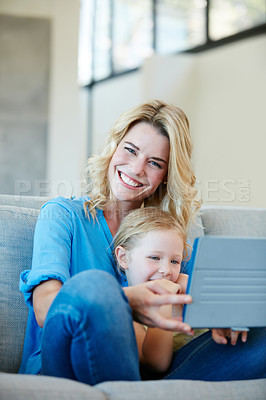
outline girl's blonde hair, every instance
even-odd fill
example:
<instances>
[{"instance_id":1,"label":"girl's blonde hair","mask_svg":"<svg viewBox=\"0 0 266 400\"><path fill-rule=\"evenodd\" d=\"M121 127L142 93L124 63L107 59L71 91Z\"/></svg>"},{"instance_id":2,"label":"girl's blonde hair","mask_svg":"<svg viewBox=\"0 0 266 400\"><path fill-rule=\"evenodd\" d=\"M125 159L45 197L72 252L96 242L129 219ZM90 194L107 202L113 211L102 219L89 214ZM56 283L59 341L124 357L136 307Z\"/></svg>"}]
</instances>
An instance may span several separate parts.
<instances>
[{"instance_id":1,"label":"girl's blonde hair","mask_svg":"<svg viewBox=\"0 0 266 400\"><path fill-rule=\"evenodd\" d=\"M131 211L123 220L113 240L114 250L119 245L128 251L132 250L137 244L138 240L144 236L148 231L165 230L175 230L180 236L183 242L183 259L187 259L190 254L191 247L187 242L187 235L185 230L181 223L168 212L162 210L157 207L149 207L145 208L141 208Z\"/></svg>"},{"instance_id":2,"label":"girl's blonde hair","mask_svg":"<svg viewBox=\"0 0 266 400\"><path fill-rule=\"evenodd\" d=\"M154 194L144 200L144 207L149 206L156 206L171 213L174 217L178 217L183 226L187 229L193 215L198 209L200 205L195 199L197 192L194 186L196 179L191 161L192 143L189 128L189 122L185 114L179 107L165 103L159 100L154 100L131 109L121 115L111 130L101 154L92 156L88 161L88 165L86 171L88 182L86 189L86 193L90 195L90 201L85 203L85 210L90 212L94 219L96 215L96 207L103 209L112 199L112 195L109 184L108 177L108 170L110 162L119 144L132 126L139 122L145 122L151 125L161 134L165 136L169 139L170 149L167 182L160 184Z\"/></svg>"}]
</instances>

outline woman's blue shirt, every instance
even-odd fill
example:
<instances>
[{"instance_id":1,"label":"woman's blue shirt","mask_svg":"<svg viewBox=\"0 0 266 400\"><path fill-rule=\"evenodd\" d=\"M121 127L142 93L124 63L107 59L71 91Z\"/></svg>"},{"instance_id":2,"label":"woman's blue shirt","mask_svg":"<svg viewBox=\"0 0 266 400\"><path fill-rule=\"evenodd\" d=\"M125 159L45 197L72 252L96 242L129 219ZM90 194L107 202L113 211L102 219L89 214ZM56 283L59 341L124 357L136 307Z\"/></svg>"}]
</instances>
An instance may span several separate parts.
<instances>
[{"instance_id":1,"label":"woman's blue shirt","mask_svg":"<svg viewBox=\"0 0 266 400\"><path fill-rule=\"evenodd\" d=\"M29 307L28 321L24 344L23 357L19 373L39 374L41 368L40 345L42 330L37 324L33 310L32 299L32 292L36 285L50 279L57 279L63 283L72 276L82 271L90 269L98 269L106 271L116 277L122 286L128 286L124 275L118 271L112 253L112 236L102 211L97 208L97 220L93 221L92 217L88 218L85 214L84 207L84 202L90 199L86 197L75 199L67 199L60 197L50 201L43 206L35 227L32 265L32 269L21 272L20 280L20 289L24 295L26 303Z\"/></svg>"}]
</instances>

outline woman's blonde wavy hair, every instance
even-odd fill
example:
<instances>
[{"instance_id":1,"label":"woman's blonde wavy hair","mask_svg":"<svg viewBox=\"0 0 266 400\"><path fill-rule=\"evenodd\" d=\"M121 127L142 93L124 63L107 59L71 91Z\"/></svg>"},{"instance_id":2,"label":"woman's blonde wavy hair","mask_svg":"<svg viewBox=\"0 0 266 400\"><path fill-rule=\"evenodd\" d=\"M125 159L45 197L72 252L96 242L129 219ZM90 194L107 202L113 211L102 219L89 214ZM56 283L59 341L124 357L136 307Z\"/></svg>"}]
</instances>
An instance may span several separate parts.
<instances>
[{"instance_id":1,"label":"woman's blonde wavy hair","mask_svg":"<svg viewBox=\"0 0 266 400\"><path fill-rule=\"evenodd\" d=\"M102 153L89 158L86 173L88 184L85 190L91 199L84 204L86 213L90 212L93 218L97 217L95 208L104 209L108 202L112 200L112 195L109 184L108 177L108 170L110 162L119 144L131 127L137 123L142 122L148 123L152 126L161 134L169 138L170 150L167 180L166 184L162 182L157 189L154 194L148 197L144 200L143 207L155 206L171 213L174 217L178 217L181 224L187 229L193 216L200 206L199 202L195 200L197 192L194 186L196 180L191 160L192 144L189 127L189 122L184 112L177 106L171 105L159 100L154 100L131 109L122 114L110 131Z\"/></svg>"},{"instance_id":2,"label":"woman's blonde wavy hair","mask_svg":"<svg viewBox=\"0 0 266 400\"><path fill-rule=\"evenodd\" d=\"M117 246L122 246L126 251L130 251L138 245L138 240L144 237L147 232L162 230L175 230L180 237L183 243L183 260L189 258L191 253L191 247L187 242L187 234L184 228L177 218L176 218L168 212L164 211L157 207L149 207L145 208L140 208L132 211L123 219L113 240L114 256L115 256L115 250ZM120 268L118 261L115 257L117 264Z\"/></svg>"}]
</instances>

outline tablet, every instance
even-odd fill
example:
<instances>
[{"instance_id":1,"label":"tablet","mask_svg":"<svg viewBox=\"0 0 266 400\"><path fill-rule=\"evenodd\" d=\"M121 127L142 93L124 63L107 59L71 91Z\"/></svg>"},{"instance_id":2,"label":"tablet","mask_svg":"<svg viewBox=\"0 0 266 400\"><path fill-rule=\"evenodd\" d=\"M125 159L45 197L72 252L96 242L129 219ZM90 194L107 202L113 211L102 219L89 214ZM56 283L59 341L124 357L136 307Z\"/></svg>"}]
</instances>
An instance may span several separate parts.
<instances>
[{"instance_id":1,"label":"tablet","mask_svg":"<svg viewBox=\"0 0 266 400\"><path fill-rule=\"evenodd\" d=\"M194 328L232 328L236 330L247 330L252 327L266 327L266 238L246 238L211 236L204 236L195 240L191 259L192 267L188 282L187 291L193 298L193 303L183 307L183 320Z\"/></svg>"}]
</instances>

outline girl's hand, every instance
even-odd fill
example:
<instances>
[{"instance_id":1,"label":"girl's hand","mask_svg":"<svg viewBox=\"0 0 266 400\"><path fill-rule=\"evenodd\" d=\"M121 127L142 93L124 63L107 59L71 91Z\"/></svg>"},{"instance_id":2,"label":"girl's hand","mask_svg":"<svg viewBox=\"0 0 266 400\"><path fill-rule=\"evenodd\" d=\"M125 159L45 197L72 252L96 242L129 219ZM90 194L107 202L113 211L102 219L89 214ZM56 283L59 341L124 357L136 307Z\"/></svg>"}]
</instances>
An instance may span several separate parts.
<instances>
[{"instance_id":1,"label":"girl's hand","mask_svg":"<svg viewBox=\"0 0 266 400\"><path fill-rule=\"evenodd\" d=\"M181 286L177 283L175 283L169 280L165 279L159 279L157 280L156 280L159 284L170 292L174 294L181 294Z\"/></svg>"},{"instance_id":2,"label":"girl's hand","mask_svg":"<svg viewBox=\"0 0 266 400\"><path fill-rule=\"evenodd\" d=\"M212 337L215 342L219 344L227 344L229 338L231 341L231 345L236 345L238 339L239 333L241 336L241 341L246 343L247 339L247 331L236 331L229 329L213 329L212 332Z\"/></svg>"},{"instance_id":3,"label":"girl's hand","mask_svg":"<svg viewBox=\"0 0 266 400\"><path fill-rule=\"evenodd\" d=\"M183 273L180 273L178 278L176 282L176 284L180 285L181 289L180 293L185 294L186 292L188 280L188 275Z\"/></svg>"}]
</instances>

